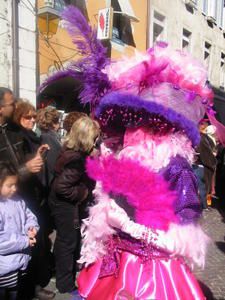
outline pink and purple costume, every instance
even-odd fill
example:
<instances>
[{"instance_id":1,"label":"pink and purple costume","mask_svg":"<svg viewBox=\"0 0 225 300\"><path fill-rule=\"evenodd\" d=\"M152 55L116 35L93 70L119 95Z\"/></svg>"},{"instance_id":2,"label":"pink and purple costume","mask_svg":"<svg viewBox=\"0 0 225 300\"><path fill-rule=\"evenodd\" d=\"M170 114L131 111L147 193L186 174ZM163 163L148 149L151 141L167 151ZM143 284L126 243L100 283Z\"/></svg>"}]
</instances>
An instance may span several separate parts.
<instances>
[{"instance_id":1,"label":"pink and purple costume","mask_svg":"<svg viewBox=\"0 0 225 300\"><path fill-rule=\"evenodd\" d=\"M61 77L70 76L82 81L83 89L80 96L82 103L90 103L93 113L100 123L102 130L110 136L123 136L123 142L119 151L106 152L99 157L88 161L87 172L97 183L95 191L95 204L90 209L89 217L83 221L82 233L83 239L80 262L85 265L78 278L78 289L82 297L89 300L149 299L188 300L205 299L197 281L192 274L188 265L196 264L203 267L208 239L197 223L201 213L196 180L191 168L194 155L194 148L199 142L198 123L207 111L210 115L213 95L212 90L206 85L207 73L204 67L186 53L172 50L166 43L158 43L144 54L140 53L131 58L126 58L117 62L112 62L105 56L105 51L92 30L78 10L68 6L64 13L66 24L78 50L85 56L80 61L71 63L66 69L45 82L42 89L51 81Z\"/></svg>"}]
</instances>

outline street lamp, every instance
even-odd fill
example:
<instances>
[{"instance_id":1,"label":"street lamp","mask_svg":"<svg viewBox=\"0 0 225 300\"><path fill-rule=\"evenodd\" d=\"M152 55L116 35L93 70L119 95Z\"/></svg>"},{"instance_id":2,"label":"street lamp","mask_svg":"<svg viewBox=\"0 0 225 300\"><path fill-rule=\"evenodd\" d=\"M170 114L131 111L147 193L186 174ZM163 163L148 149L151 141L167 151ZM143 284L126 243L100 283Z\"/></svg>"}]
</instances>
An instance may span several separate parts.
<instances>
[{"instance_id":1,"label":"street lamp","mask_svg":"<svg viewBox=\"0 0 225 300\"><path fill-rule=\"evenodd\" d=\"M58 27L58 26L60 19L60 15L59 11L63 8L64 2L64 1L60 2L53 0L45 0L44 2L44 6L38 9L38 29L39 35L43 38L47 45L54 53L57 58L57 63L59 67L59 68L64 69L62 62L59 56L52 45L51 44L49 40L52 36L56 34Z\"/></svg>"},{"instance_id":2,"label":"street lamp","mask_svg":"<svg viewBox=\"0 0 225 300\"><path fill-rule=\"evenodd\" d=\"M40 33L45 36L47 40L51 38L52 36L56 34L58 27L58 26L60 19L60 14L58 10L56 8L56 4L54 0L45 0L44 2L44 6L38 9L38 28Z\"/></svg>"}]
</instances>

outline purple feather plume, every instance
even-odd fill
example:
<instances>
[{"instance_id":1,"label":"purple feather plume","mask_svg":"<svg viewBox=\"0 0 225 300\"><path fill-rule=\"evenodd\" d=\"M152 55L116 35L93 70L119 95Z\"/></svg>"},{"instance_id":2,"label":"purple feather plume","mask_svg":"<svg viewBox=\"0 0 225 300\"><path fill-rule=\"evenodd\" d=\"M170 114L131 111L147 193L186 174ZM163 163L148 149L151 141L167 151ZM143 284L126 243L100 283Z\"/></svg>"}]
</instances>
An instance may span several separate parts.
<instances>
[{"instance_id":1,"label":"purple feather plume","mask_svg":"<svg viewBox=\"0 0 225 300\"><path fill-rule=\"evenodd\" d=\"M65 25L68 32L71 36L74 44L82 56L93 56L94 60L98 62L98 65L101 69L104 65L105 61L106 50L101 43L97 38L96 30L93 30L85 18L79 10L72 5L70 5L62 12L62 17L65 21Z\"/></svg>"},{"instance_id":2,"label":"purple feather plume","mask_svg":"<svg viewBox=\"0 0 225 300\"><path fill-rule=\"evenodd\" d=\"M72 38L77 50L82 57L81 59L74 61L67 67L65 71L59 71L45 81L40 88L41 91L48 85L58 79L69 76L74 78L82 82L83 88L80 94L80 99L83 104L90 103L94 106L98 103L98 99L110 88L110 83L107 75L101 71L111 62L106 55L106 50L97 38L97 32L91 28L87 21L80 11L72 5L66 7L62 14L62 17L65 21L65 26Z\"/></svg>"}]
</instances>

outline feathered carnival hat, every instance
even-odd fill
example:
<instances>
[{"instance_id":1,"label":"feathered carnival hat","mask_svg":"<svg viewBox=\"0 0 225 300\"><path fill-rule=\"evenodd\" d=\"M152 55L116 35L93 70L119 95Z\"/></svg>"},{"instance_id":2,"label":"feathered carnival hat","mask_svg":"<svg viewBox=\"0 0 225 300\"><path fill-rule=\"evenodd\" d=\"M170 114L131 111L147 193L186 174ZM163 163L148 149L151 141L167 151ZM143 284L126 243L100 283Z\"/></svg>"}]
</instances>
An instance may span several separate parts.
<instances>
[{"instance_id":1,"label":"feathered carnival hat","mask_svg":"<svg viewBox=\"0 0 225 300\"><path fill-rule=\"evenodd\" d=\"M207 85L207 71L198 61L192 58L189 54L172 50L165 42L159 42L152 48L148 49L146 53L137 53L134 57L126 58L113 62L106 55L106 50L97 38L96 31L91 28L82 14L74 6L70 6L65 9L62 16L65 21L65 25L72 37L77 49L83 57L79 60L72 62L68 65L66 70L57 73L45 81L41 87L41 91L51 82L62 77L71 76L82 82L83 88L80 94L80 101L84 104L89 103L94 114L104 131L122 132L127 128L148 125L156 126L162 131L169 127L174 131L178 130L184 132L195 147L199 142L198 122L204 117L206 112L210 112L212 104L213 92Z\"/></svg>"}]
</instances>

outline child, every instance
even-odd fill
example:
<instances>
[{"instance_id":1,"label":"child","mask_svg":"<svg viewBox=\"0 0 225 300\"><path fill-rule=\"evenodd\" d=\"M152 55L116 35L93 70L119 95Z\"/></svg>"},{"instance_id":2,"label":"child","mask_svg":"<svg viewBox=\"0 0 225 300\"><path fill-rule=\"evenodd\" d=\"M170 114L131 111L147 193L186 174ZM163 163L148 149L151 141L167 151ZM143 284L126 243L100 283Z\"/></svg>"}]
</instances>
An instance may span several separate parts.
<instances>
[{"instance_id":1,"label":"child","mask_svg":"<svg viewBox=\"0 0 225 300\"><path fill-rule=\"evenodd\" d=\"M39 228L36 217L33 214L26 206L25 202L16 195L18 178L17 172L9 164L4 162L0 162L0 299L2 300L6 299L13 300L18 299L18 290L21 277L25 273L30 257L30 247L33 247L36 243L35 237Z\"/></svg>"}]
</instances>

